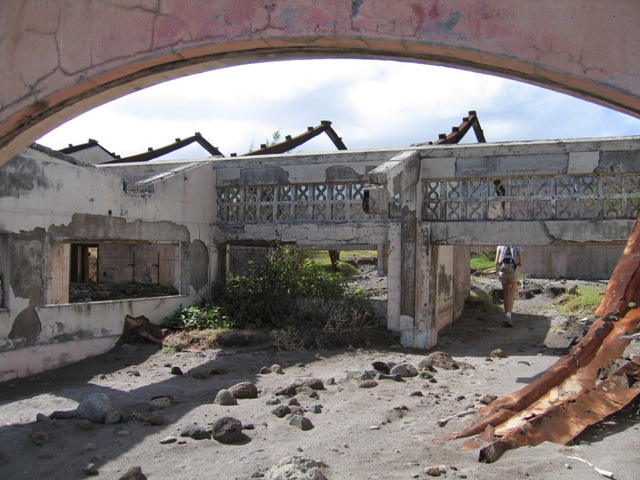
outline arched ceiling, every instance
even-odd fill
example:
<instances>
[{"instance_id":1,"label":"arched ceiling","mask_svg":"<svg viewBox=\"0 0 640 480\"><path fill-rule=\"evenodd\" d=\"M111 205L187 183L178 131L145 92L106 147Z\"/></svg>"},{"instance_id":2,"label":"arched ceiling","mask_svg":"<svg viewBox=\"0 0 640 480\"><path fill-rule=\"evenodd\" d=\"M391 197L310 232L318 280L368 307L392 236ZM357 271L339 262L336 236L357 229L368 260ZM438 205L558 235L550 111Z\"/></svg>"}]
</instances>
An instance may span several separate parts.
<instances>
[{"instance_id":1,"label":"arched ceiling","mask_svg":"<svg viewBox=\"0 0 640 480\"><path fill-rule=\"evenodd\" d=\"M436 0L396 1L374 0L320 0L310 1L196 0L185 2L162 0L89 0L81 2L63 0L0 2L0 164L61 123L91 108L150 85L193 73L234 65L281 59L323 58L368 58L404 60L457 67L516 79L566 93L640 117L640 28L640 10L633 0L611 3L592 0L577 2L498 0Z\"/></svg>"}]
</instances>

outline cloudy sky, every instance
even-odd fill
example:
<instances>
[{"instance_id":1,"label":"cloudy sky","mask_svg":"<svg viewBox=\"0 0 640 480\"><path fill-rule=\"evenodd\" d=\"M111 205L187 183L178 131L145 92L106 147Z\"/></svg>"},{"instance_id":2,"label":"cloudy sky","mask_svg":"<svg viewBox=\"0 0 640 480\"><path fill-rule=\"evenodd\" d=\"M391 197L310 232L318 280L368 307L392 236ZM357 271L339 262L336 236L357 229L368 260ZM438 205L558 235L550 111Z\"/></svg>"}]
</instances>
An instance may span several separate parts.
<instances>
[{"instance_id":1,"label":"cloudy sky","mask_svg":"<svg viewBox=\"0 0 640 480\"><path fill-rule=\"evenodd\" d=\"M199 132L227 156L232 152L243 154L265 142L275 132L295 136L327 119L350 149L400 147L437 139L439 133L449 133L471 109L476 111L488 142L636 135L640 133L640 120L572 97L510 80L447 68L388 61L358 60L304 60L238 66L177 79L118 99L75 118L43 137L38 142L54 149L84 143L90 138L98 140L103 147L124 157L146 151L148 147L158 148ZM324 134L295 151L334 151L333 145ZM172 158L196 158L208 155L198 145L173 153ZM470 131L464 143L476 140Z\"/></svg>"}]
</instances>

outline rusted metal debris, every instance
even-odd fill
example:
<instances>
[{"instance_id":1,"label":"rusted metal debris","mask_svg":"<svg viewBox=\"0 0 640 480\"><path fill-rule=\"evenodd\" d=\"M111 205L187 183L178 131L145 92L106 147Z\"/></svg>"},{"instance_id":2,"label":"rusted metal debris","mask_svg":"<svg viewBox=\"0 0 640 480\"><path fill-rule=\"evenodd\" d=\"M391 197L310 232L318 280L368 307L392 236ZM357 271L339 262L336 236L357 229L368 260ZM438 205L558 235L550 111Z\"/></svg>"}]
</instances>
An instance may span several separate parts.
<instances>
[{"instance_id":1,"label":"rusted metal debris","mask_svg":"<svg viewBox=\"0 0 640 480\"><path fill-rule=\"evenodd\" d=\"M464 431L451 435L445 439L467 438L477 434L478 439L465 443L464 449L479 447L481 439L490 444L480 450L479 460L485 462L496 461L508 450L527 445L532 446L547 441L566 444L585 429L624 407L640 393L640 359L632 360L603 381L598 381L598 372L621 357L640 321L640 220L637 220L621 258L612 275L602 301L595 312L599 317L582 340L535 381L520 390L502 397L477 412L482 418Z\"/></svg>"}]
</instances>

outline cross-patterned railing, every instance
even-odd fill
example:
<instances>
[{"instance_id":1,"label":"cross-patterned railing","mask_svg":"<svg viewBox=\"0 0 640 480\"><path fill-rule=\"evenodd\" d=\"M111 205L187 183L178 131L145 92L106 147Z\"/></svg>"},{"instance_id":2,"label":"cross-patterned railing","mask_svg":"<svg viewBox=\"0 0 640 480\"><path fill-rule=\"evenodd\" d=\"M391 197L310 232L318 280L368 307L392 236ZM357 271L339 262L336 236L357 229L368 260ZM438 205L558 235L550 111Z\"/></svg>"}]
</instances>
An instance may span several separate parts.
<instances>
[{"instance_id":1,"label":"cross-patterned railing","mask_svg":"<svg viewBox=\"0 0 640 480\"><path fill-rule=\"evenodd\" d=\"M422 206L423 220L434 221L529 220L612 219L636 219L640 210L640 175L584 175L582 176L561 176L541 178L510 178L498 180L486 178L462 180L454 180L422 181L422 190L424 201Z\"/></svg>"},{"instance_id":2,"label":"cross-patterned railing","mask_svg":"<svg viewBox=\"0 0 640 480\"><path fill-rule=\"evenodd\" d=\"M222 223L268 223L365 220L369 218L362 209L364 183L359 182L351 183L318 183L265 185L217 186L218 221Z\"/></svg>"}]
</instances>

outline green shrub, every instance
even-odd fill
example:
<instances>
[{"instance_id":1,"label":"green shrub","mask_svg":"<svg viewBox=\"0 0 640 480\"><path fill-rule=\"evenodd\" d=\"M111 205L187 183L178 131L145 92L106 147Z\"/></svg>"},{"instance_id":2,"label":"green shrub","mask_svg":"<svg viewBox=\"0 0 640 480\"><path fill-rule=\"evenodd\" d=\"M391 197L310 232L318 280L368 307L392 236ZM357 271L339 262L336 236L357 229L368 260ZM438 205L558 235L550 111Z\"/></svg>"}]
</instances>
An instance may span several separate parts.
<instances>
[{"instance_id":1,"label":"green shrub","mask_svg":"<svg viewBox=\"0 0 640 480\"><path fill-rule=\"evenodd\" d=\"M280 246L272 251L265 262L259 266L252 266L249 276L233 276L218 288L217 292L214 296L220 306L220 312L234 328L247 329L281 329L300 328L306 330L332 328L338 323L345 328L358 328L364 323L373 323L377 321L373 312L373 308L362 296L352 292L344 281L341 274L328 271L322 266L308 259L302 249Z\"/></svg>"},{"instance_id":2,"label":"green shrub","mask_svg":"<svg viewBox=\"0 0 640 480\"><path fill-rule=\"evenodd\" d=\"M592 312L597 308L602 300L604 292L604 287L592 286L578 286L575 293L566 293L557 298L558 299L554 302L559 305L558 310L562 313L568 315L573 314L577 314L583 311Z\"/></svg>"},{"instance_id":3,"label":"green shrub","mask_svg":"<svg viewBox=\"0 0 640 480\"><path fill-rule=\"evenodd\" d=\"M479 313L496 313L502 310L495 302L491 295L483 290L472 286L469 295L465 301L465 310L468 314L472 312Z\"/></svg>"},{"instance_id":4,"label":"green shrub","mask_svg":"<svg viewBox=\"0 0 640 480\"><path fill-rule=\"evenodd\" d=\"M477 271L482 271L486 270L495 269L495 252L472 252L470 260L470 268L472 272Z\"/></svg>"},{"instance_id":5,"label":"green shrub","mask_svg":"<svg viewBox=\"0 0 640 480\"><path fill-rule=\"evenodd\" d=\"M178 310L163 320L163 325L170 327L192 327L200 330L213 329L229 328L229 323L220 314L220 308L213 306L197 307L199 306L191 306L186 308Z\"/></svg>"}]
</instances>

